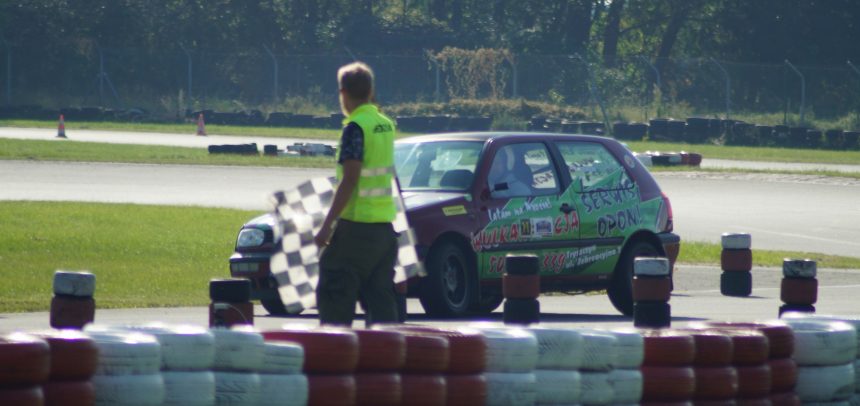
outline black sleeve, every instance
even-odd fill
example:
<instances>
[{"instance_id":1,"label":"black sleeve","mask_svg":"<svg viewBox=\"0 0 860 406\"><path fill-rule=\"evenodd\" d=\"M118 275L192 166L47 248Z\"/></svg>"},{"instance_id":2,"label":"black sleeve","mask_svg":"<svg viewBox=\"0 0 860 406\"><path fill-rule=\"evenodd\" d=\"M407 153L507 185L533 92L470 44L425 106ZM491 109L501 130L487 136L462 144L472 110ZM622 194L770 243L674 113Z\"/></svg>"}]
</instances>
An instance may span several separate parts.
<instances>
[{"instance_id":1,"label":"black sleeve","mask_svg":"<svg viewBox=\"0 0 860 406\"><path fill-rule=\"evenodd\" d=\"M364 135L360 126L353 122L350 122L343 130L340 143L340 153L338 163L341 164L346 160L363 160L363 141Z\"/></svg>"}]
</instances>

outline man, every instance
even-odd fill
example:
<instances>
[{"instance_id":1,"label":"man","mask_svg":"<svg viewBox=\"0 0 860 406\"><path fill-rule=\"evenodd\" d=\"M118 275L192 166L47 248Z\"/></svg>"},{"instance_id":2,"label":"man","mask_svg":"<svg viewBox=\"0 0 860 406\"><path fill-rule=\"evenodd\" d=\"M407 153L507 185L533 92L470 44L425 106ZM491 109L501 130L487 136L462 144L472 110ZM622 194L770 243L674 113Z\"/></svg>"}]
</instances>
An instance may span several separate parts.
<instances>
[{"instance_id":1,"label":"man","mask_svg":"<svg viewBox=\"0 0 860 406\"><path fill-rule=\"evenodd\" d=\"M488 181L491 188L491 196L494 198L503 198L529 196L531 193L531 187L520 179L523 177L531 177L531 174L518 173L524 169L514 163L516 162L514 149L510 146L506 146L498 151L491 165Z\"/></svg>"},{"instance_id":2,"label":"man","mask_svg":"<svg viewBox=\"0 0 860 406\"><path fill-rule=\"evenodd\" d=\"M364 63L353 63L339 68L338 77L341 109L346 117L337 158L337 176L339 183L329 212L315 240L317 246L324 247L320 259L320 279L317 288L317 303L321 324L329 324L351 326L355 313L356 303L360 296L365 306L368 323L397 322L398 316L394 293L393 278L398 249L396 236L392 224L396 214L396 206L391 190L394 171L394 126L391 120L379 112L377 106L373 105L373 72Z\"/></svg>"}]
</instances>

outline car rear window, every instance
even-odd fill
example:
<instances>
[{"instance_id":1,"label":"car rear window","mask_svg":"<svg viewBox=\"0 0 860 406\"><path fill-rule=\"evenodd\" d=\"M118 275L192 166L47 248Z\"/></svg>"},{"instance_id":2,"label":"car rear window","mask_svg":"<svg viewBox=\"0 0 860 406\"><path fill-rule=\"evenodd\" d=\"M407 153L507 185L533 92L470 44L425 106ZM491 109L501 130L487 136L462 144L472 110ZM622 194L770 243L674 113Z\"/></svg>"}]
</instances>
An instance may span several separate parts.
<instances>
[{"instance_id":1,"label":"car rear window","mask_svg":"<svg viewBox=\"0 0 860 406\"><path fill-rule=\"evenodd\" d=\"M623 189L633 188L633 184L625 169L601 143L587 142L569 141L571 142L558 142L557 145L575 186L581 185L581 191L585 192L598 189L602 190Z\"/></svg>"},{"instance_id":2,"label":"car rear window","mask_svg":"<svg viewBox=\"0 0 860 406\"><path fill-rule=\"evenodd\" d=\"M395 163L398 179L403 190L466 190L472 183L479 155L483 146L483 142L477 141L431 141L420 143L396 143L395 148Z\"/></svg>"}]
</instances>

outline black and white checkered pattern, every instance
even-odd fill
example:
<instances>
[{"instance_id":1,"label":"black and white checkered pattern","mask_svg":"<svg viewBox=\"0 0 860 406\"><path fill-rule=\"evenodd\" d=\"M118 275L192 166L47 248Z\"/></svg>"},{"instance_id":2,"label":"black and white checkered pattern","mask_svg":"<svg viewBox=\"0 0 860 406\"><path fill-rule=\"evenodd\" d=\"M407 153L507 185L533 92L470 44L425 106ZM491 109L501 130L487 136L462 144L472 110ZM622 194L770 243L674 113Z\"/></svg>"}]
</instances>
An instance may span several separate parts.
<instances>
[{"instance_id":1,"label":"black and white checkered pattern","mask_svg":"<svg viewBox=\"0 0 860 406\"><path fill-rule=\"evenodd\" d=\"M280 297L289 313L316 306L315 290L319 281L319 250L314 241L314 237L319 230L332 203L336 181L334 177L313 179L300 185L295 190L275 192L270 198L276 220L274 230L274 240L277 248L270 261L270 268L278 284ZM396 195L397 213L393 226L398 235L399 252L395 272L394 283L400 283L412 277L425 275L415 250L415 239L406 217L405 206L394 181L392 189Z\"/></svg>"}]
</instances>

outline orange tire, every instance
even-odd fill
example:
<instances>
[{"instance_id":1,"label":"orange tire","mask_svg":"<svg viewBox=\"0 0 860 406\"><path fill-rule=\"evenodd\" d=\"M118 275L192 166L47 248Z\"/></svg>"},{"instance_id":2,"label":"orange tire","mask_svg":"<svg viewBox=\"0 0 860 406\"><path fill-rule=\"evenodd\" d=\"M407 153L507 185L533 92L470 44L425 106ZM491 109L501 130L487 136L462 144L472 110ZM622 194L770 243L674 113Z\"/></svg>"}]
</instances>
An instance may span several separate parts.
<instances>
[{"instance_id":1,"label":"orange tire","mask_svg":"<svg viewBox=\"0 0 860 406\"><path fill-rule=\"evenodd\" d=\"M788 392L793 390L796 385L798 377L798 367L795 361L790 358L783 358L779 359L773 359L769 361L769 365L771 373L771 392L773 393Z\"/></svg>"},{"instance_id":2,"label":"orange tire","mask_svg":"<svg viewBox=\"0 0 860 406\"><path fill-rule=\"evenodd\" d=\"M703 157L701 154L695 153L689 153L689 165L692 166L700 166L702 161Z\"/></svg>"},{"instance_id":3,"label":"orange tire","mask_svg":"<svg viewBox=\"0 0 860 406\"><path fill-rule=\"evenodd\" d=\"M644 358L643 365L654 366L691 366L695 357L695 343L694 338L687 333L675 330L656 330L643 330L644 352Z\"/></svg>"},{"instance_id":4,"label":"orange tire","mask_svg":"<svg viewBox=\"0 0 860 406\"><path fill-rule=\"evenodd\" d=\"M95 374L98 360L98 349L94 341L84 333L73 330L52 330L32 334L44 340L48 343L50 350L50 374L49 379L53 381L87 381Z\"/></svg>"},{"instance_id":5,"label":"orange tire","mask_svg":"<svg viewBox=\"0 0 860 406\"><path fill-rule=\"evenodd\" d=\"M695 392L695 385L696 381L693 369L688 367L665 367L643 366L641 369L643 380L643 388L642 401L686 401L691 400Z\"/></svg>"},{"instance_id":6,"label":"orange tire","mask_svg":"<svg viewBox=\"0 0 860 406\"><path fill-rule=\"evenodd\" d=\"M670 278L666 277L640 277L638 276L633 279L632 285L633 289L633 298L634 302L652 301L657 302L667 302L670 300L672 287Z\"/></svg>"},{"instance_id":7,"label":"orange tire","mask_svg":"<svg viewBox=\"0 0 860 406\"><path fill-rule=\"evenodd\" d=\"M681 329L693 337L695 344L695 357L692 364L697 367L717 367L730 366L733 358L733 346L732 339L726 335L718 331L693 329Z\"/></svg>"},{"instance_id":8,"label":"orange tire","mask_svg":"<svg viewBox=\"0 0 860 406\"><path fill-rule=\"evenodd\" d=\"M402 371L405 373L441 373L445 372L449 365L450 356L448 340L443 337L430 334L408 332L405 334L406 340L406 359Z\"/></svg>"},{"instance_id":9,"label":"orange tire","mask_svg":"<svg viewBox=\"0 0 860 406\"><path fill-rule=\"evenodd\" d=\"M721 252L721 270L728 272L749 272L752 268L752 251L749 249L723 249Z\"/></svg>"},{"instance_id":10,"label":"orange tire","mask_svg":"<svg viewBox=\"0 0 860 406\"><path fill-rule=\"evenodd\" d=\"M514 275L504 274L502 279L503 297L509 299L537 299L540 295L540 276L536 274L534 275Z\"/></svg>"},{"instance_id":11,"label":"orange tire","mask_svg":"<svg viewBox=\"0 0 860 406\"><path fill-rule=\"evenodd\" d=\"M49 382L43 385L42 389L44 396L44 406L91 406L95 404L95 390L91 382L87 381L79 381L73 382Z\"/></svg>"},{"instance_id":12,"label":"orange tire","mask_svg":"<svg viewBox=\"0 0 860 406\"><path fill-rule=\"evenodd\" d=\"M770 399L773 406L801 406L801 401L798 395L792 391L793 392L774 393L770 395Z\"/></svg>"},{"instance_id":13,"label":"orange tire","mask_svg":"<svg viewBox=\"0 0 860 406\"><path fill-rule=\"evenodd\" d=\"M817 302L818 284L817 279L813 278L804 279L798 278L783 278L781 282L780 297L783 303L791 305L812 305Z\"/></svg>"},{"instance_id":14,"label":"orange tire","mask_svg":"<svg viewBox=\"0 0 860 406\"><path fill-rule=\"evenodd\" d=\"M308 373L320 373L343 374L353 373L358 363L359 353L359 343L357 334L345 329L323 328L311 330L290 330L268 331L262 333L265 339L271 341L289 341L299 343L304 349L304 363L303 372Z\"/></svg>"},{"instance_id":15,"label":"orange tire","mask_svg":"<svg viewBox=\"0 0 860 406\"><path fill-rule=\"evenodd\" d=\"M447 375L445 378L447 390L446 404L449 406L463 406L482 405L486 403L487 392L487 385L486 380L483 374L472 374L470 375Z\"/></svg>"},{"instance_id":16,"label":"orange tire","mask_svg":"<svg viewBox=\"0 0 860 406\"><path fill-rule=\"evenodd\" d=\"M699 328L713 328L719 330L755 329L764 334L768 340L769 354L768 358L772 359L789 357L793 354L794 348L794 335L793 331L788 325L781 321L766 321L768 322L746 323L714 322L696 323L692 323L690 327Z\"/></svg>"},{"instance_id":17,"label":"orange tire","mask_svg":"<svg viewBox=\"0 0 860 406\"><path fill-rule=\"evenodd\" d=\"M380 330L356 329L352 331L358 336L359 346L359 357L356 372L397 372L403 367L406 357L406 339L402 333L396 331Z\"/></svg>"},{"instance_id":18,"label":"orange tire","mask_svg":"<svg viewBox=\"0 0 860 406\"><path fill-rule=\"evenodd\" d=\"M415 325L389 325L387 326L375 326L374 328L392 329L405 332L415 332L447 338L449 345L449 365L445 372L449 374L478 374L485 370L487 346L486 339L480 332L465 330L451 330Z\"/></svg>"},{"instance_id":19,"label":"orange tire","mask_svg":"<svg viewBox=\"0 0 860 406\"><path fill-rule=\"evenodd\" d=\"M50 307L50 326L54 328L65 328L82 329L85 325L94 321L95 311L96 307L95 300L91 297L82 297L60 296L53 296Z\"/></svg>"},{"instance_id":20,"label":"orange tire","mask_svg":"<svg viewBox=\"0 0 860 406\"><path fill-rule=\"evenodd\" d=\"M696 381L694 399L698 400L719 400L732 399L736 396L738 389L738 376L735 367L725 366L723 367L715 367L695 368L695 379Z\"/></svg>"},{"instance_id":21,"label":"orange tire","mask_svg":"<svg viewBox=\"0 0 860 406\"><path fill-rule=\"evenodd\" d=\"M41 339L31 335L20 333L13 333L6 335L0 336L0 387L7 386L24 386L37 385L46 381L50 373L50 349L48 343ZM0 404L14 404L1 402ZM18 396L11 393L9 396Z\"/></svg>"},{"instance_id":22,"label":"orange tire","mask_svg":"<svg viewBox=\"0 0 860 406\"><path fill-rule=\"evenodd\" d=\"M402 382L403 393L402 404L413 406L443 406L446 404L447 392L446 382L442 375L405 374L401 376Z\"/></svg>"},{"instance_id":23,"label":"orange tire","mask_svg":"<svg viewBox=\"0 0 860 406\"><path fill-rule=\"evenodd\" d=\"M356 381L352 375L312 375L307 375L309 392L308 393L308 406L352 406L356 404Z\"/></svg>"},{"instance_id":24,"label":"orange tire","mask_svg":"<svg viewBox=\"0 0 860 406\"><path fill-rule=\"evenodd\" d=\"M753 366L736 366L738 377L738 399L752 399L767 398L771 390L771 374L770 367L766 364Z\"/></svg>"},{"instance_id":25,"label":"orange tire","mask_svg":"<svg viewBox=\"0 0 860 406\"><path fill-rule=\"evenodd\" d=\"M767 362L769 355L769 351L768 338L761 333L755 330L728 330L724 332L732 339L733 345L733 358L732 362L734 366L749 365L759 365Z\"/></svg>"},{"instance_id":26,"label":"orange tire","mask_svg":"<svg viewBox=\"0 0 860 406\"><path fill-rule=\"evenodd\" d=\"M402 396L402 388L400 375L396 373L358 373L354 375L356 386L356 405L378 406L393 406L401 404Z\"/></svg>"},{"instance_id":27,"label":"orange tire","mask_svg":"<svg viewBox=\"0 0 860 406\"><path fill-rule=\"evenodd\" d=\"M40 387L36 386L35 387L19 388L0 388L0 405L31 406L44 406L44 398L43 393Z\"/></svg>"}]
</instances>

